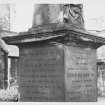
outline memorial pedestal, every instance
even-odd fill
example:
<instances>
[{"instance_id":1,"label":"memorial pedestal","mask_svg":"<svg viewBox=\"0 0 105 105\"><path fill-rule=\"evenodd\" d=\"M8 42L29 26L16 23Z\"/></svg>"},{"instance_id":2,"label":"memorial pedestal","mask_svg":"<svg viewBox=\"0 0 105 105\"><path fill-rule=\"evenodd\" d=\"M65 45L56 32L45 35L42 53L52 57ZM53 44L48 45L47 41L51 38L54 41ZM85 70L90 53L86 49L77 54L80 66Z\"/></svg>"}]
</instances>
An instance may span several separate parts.
<instances>
[{"instance_id":1,"label":"memorial pedestal","mask_svg":"<svg viewBox=\"0 0 105 105\"><path fill-rule=\"evenodd\" d=\"M83 101L81 102L92 101L97 101L97 79L96 58L96 49L100 46L104 44L104 39L99 37L97 37L86 32L81 30L71 28L71 26L67 25L56 25L51 28L51 24L50 26L44 26L42 27L40 26L33 31L28 32L26 33L22 33L21 35L13 37L8 37L3 39L9 44L13 44L18 45L20 50L20 54L18 68L18 78L20 97L19 101L34 101L38 102L42 101L47 102L70 101L76 102Z\"/></svg>"}]
</instances>

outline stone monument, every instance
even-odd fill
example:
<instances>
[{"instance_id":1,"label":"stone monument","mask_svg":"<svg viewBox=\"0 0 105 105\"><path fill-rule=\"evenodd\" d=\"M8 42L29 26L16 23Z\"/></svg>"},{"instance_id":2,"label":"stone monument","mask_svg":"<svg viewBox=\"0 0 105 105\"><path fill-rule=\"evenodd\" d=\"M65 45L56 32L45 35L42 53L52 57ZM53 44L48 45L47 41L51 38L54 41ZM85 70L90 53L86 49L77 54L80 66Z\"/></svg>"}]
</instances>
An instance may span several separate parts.
<instances>
[{"instance_id":1,"label":"stone monument","mask_svg":"<svg viewBox=\"0 0 105 105\"><path fill-rule=\"evenodd\" d=\"M89 33L84 29L83 24L83 20L80 13L80 5L74 9L75 5L66 5L66 7L65 7L61 5L48 5L40 4L42 5L38 5L38 10L35 17L34 16L35 21L32 28L27 32L20 33L18 36L10 37L5 37L4 39L8 44L17 45L19 48L20 58L19 56L18 71L18 80L20 96L19 101L48 102L76 102L97 101L97 79L96 56L96 49L101 46L105 44L105 39L96 36ZM55 21L58 20L54 17L59 17L53 14L60 12L62 17L65 13L62 8L66 8L65 10L67 14L66 20L65 22L63 17L61 19L62 21ZM72 14L76 13L72 24L70 18L68 18L69 13L68 15L67 9L71 9L70 12L72 9ZM75 19L79 21L80 20L81 24L79 25L75 25L79 22L77 22L73 24ZM52 11L54 12L49 13L49 10ZM54 11L53 10L51 10L52 6L54 10ZM77 11L79 7L79 12L77 12ZM54 9L57 8L57 11ZM50 17L48 14L51 14ZM35 20L40 19L37 21ZM60 10L61 7L61 12Z\"/></svg>"}]
</instances>

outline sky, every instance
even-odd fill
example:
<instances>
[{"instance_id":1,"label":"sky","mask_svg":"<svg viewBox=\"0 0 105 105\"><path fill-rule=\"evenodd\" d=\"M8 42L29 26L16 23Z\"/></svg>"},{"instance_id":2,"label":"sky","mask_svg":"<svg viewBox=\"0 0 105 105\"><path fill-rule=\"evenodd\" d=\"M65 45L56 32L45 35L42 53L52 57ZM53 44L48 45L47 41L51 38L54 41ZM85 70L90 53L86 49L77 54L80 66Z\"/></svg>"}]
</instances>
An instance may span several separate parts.
<instances>
[{"instance_id":1,"label":"sky","mask_svg":"<svg viewBox=\"0 0 105 105\"><path fill-rule=\"evenodd\" d=\"M104 12L105 8L105 0L85 0L84 5L84 15L85 19L86 27L88 30L104 30L105 28L105 10Z\"/></svg>"},{"instance_id":2,"label":"sky","mask_svg":"<svg viewBox=\"0 0 105 105\"><path fill-rule=\"evenodd\" d=\"M33 5L36 3L40 4L41 3L51 3L49 4L55 3L53 4L60 3L83 3L83 12L85 23L85 28L88 30L105 30L105 11L104 13L105 7L105 0L0 0L0 3L8 3L15 4L16 13L15 16L12 16L12 21L11 19L12 23L11 30L14 31L19 32L23 31L27 31L32 25L33 15Z\"/></svg>"}]
</instances>

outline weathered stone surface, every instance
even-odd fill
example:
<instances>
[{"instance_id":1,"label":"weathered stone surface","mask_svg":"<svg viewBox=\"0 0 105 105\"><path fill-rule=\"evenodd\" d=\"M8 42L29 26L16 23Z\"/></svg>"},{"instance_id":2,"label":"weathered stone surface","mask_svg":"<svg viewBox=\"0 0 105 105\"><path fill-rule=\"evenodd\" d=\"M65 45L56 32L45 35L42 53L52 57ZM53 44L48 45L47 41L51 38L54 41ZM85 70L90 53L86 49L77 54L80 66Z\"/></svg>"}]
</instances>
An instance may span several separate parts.
<instances>
[{"instance_id":1,"label":"weathered stone surface","mask_svg":"<svg viewBox=\"0 0 105 105\"><path fill-rule=\"evenodd\" d=\"M66 90L66 101L75 101L73 102L80 101L96 101L97 99L97 78L96 61L96 51L94 49L88 48L81 48L77 47L67 46L65 52L65 57L66 55L65 61L66 59L65 66L65 74Z\"/></svg>"},{"instance_id":2,"label":"weathered stone surface","mask_svg":"<svg viewBox=\"0 0 105 105\"><path fill-rule=\"evenodd\" d=\"M5 52L3 52L3 49L2 51L0 47L0 89L3 89L4 87L4 80L5 82L4 78L5 80L4 76L7 75L4 73L8 71L4 71L6 70L6 67L5 62L6 64L5 59Z\"/></svg>"},{"instance_id":3,"label":"weathered stone surface","mask_svg":"<svg viewBox=\"0 0 105 105\"><path fill-rule=\"evenodd\" d=\"M65 95L64 86L64 72L63 55L63 50L58 48L57 46L49 46L51 47L45 46L46 47L42 46L44 47L33 47L25 48L25 47L20 50L21 51L19 63L19 85L20 97L20 101L64 101L64 93Z\"/></svg>"}]
</instances>

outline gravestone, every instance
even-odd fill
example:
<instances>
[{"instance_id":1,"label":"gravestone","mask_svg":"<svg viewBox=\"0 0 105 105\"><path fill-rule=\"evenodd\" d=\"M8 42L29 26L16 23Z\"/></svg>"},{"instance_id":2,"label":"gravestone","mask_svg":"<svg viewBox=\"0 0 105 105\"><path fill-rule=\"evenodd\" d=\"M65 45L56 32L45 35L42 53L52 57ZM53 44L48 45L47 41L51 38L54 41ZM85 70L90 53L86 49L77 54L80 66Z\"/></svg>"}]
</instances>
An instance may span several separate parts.
<instances>
[{"instance_id":1,"label":"gravestone","mask_svg":"<svg viewBox=\"0 0 105 105\"><path fill-rule=\"evenodd\" d=\"M7 59L8 51L5 43L1 38L0 40L0 89L4 89L7 88L7 84L8 86L7 81L7 73L8 75L7 70L8 66L7 65L8 61L7 63Z\"/></svg>"}]
</instances>

